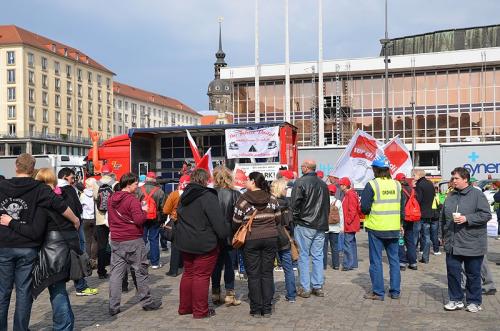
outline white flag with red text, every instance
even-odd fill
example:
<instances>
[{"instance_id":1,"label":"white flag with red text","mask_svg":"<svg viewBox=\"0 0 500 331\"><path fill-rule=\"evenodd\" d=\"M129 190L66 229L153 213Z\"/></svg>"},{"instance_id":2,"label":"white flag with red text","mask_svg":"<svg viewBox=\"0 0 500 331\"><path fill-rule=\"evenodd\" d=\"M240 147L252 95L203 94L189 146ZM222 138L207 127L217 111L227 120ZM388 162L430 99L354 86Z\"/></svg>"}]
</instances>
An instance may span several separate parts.
<instances>
[{"instance_id":1,"label":"white flag with red text","mask_svg":"<svg viewBox=\"0 0 500 331\"><path fill-rule=\"evenodd\" d=\"M189 131L187 130L186 129L187 136L189 143L193 156L195 164L199 163L201 159L198 148L196 144Z\"/></svg>"},{"instance_id":2,"label":"white flag with red text","mask_svg":"<svg viewBox=\"0 0 500 331\"><path fill-rule=\"evenodd\" d=\"M399 173L403 173L407 177L411 177L412 165L412 159L408 150L405 145L397 135L393 139L383 146L383 150L385 155L388 159L390 163L390 168L391 174L393 178Z\"/></svg>"},{"instance_id":3,"label":"white flag with red text","mask_svg":"<svg viewBox=\"0 0 500 331\"><path fill-rule=\"evenodd\" d=\"M374 175L371 166L372 161L378 156L382 156L383 154L382 143L364 131L358 129L350 141L344 152L338 161L333 171L333 175L338 178L349 177L354 187L364 187L369 180L373 179Z\"/></svg>"}]
</instances>

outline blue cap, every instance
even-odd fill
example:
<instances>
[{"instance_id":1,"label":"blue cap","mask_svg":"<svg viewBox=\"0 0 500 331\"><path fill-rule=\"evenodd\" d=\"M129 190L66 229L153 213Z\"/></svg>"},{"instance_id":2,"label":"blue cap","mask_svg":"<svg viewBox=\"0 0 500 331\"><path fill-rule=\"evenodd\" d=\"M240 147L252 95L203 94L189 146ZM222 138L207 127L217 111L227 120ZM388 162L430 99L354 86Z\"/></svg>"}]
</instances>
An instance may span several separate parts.
<instances>
[{"instance_id":1,"label":"blue cap","mask_svg":"<svg viewBox=\"0 0 500 331\"><path fill-rule=\"evenodd\" d=\"M145 182L146 178L146 175L140 175L139 178L139 182Z\"/></svg>"},{"instance_id":2,"label":"blue cap","mask_svg":"<svg viewBox=\"0 0 500 331\"><path fill-rule=\"evenodd\" d=\"M389 160L384 156L378 156L377 159L376 157L372 163L372 167L385 168L389 168L390 166Z\"/></svg>"}]
</instances>

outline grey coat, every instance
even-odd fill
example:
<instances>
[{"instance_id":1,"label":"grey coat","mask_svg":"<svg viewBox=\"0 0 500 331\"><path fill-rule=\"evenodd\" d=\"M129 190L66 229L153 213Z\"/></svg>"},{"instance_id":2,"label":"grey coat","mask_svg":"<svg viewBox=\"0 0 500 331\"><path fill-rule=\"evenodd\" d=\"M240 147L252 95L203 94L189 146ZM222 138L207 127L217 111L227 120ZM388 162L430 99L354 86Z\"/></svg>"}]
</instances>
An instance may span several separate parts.
<instances>
[{"instance_id":1,"label":"grey coat","mask_svg":"<svg viewBox=\"0 0 500 331\"><path fill-rule=\"evenodd\" d=\"M490 208L486 198L482 192L470 186L461 191L453 190L445 200L441 215L441 220L443 227L443 231L444 245L446 253L455 255L472 256L479 256L487 254L487 223L491 218ZM466 222L462 224L458 224L454 223L452 213L457 211L466 217Z\"/></svg>"}]
</instances>

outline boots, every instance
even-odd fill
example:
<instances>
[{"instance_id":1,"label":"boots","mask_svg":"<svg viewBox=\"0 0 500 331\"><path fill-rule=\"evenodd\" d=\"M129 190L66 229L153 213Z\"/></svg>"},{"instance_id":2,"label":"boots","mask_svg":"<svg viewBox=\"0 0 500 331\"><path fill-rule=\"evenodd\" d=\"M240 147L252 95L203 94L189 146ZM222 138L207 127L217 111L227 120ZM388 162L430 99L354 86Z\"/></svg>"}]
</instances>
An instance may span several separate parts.
<instances>
[{"instance_id":1,"label":"boots","mask_svg":"<svg viewBox=\"0 0 500 331\"><path fill-rule=\"evenodd\" d=\"M223 303L221 295L220 288L212 288L212 301L214 305L219 305Z\"/></svg>"},{"instance_id":2,"label":"boots","mask_svg":"<svg viewBox=\"0 0 500 331\"><path fill-rule=\"evenodd\" d=\"M225 301L224 299L226 307L227 306L237 306L241 304L241 301L236 298L235 291L233 290L227 290L226 292Z\"/></svg>"}]
</instances>

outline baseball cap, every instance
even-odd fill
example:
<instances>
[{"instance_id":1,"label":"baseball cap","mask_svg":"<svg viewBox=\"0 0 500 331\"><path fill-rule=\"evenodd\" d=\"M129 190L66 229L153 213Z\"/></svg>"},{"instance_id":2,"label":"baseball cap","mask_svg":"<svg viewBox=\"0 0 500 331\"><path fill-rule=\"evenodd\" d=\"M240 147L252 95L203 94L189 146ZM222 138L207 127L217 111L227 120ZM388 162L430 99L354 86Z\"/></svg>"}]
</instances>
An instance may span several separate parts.
<instances>
[{"instance_id":1,"label":"baseball cap","mask_svg":"<svg viewBox=\"0 0 500 331\"><path fill-rule=\"evenodd\" d=\"M150 172L147 173L146 176L148 178L156 179L156 175L155 172L150 171Z\"/></svg>"},{"instance_id":2,"label":"baseball cap","mask_svg":"<svg viewBox=\"0 0 500 331\"><path fill-rule=\"evenodd\" d=\"M320 170L318 170L317 172L316 170L317 177L322 178L324 177L324 172Z\"/></svg>"},{"instance_id":3,"label":"baseball cap","mask_svg":"<svg viewBox=\"0 0 500 331\"><path fill-rule=\"evenodd\" d=\"M339 185L351 186L351 182L349 178L348 177L345 177L341 178L338 182Z\"/></svg>"},{"instance_id":4,"label":"baseball cap","mask_svg":"<svg viewBox=\"0 0 500 331\"><path fill-rule=\"evenodd\" d=\"M376 157L372 163L372 167L383 168L388 168L390 167L390 163L388 159L384 156L378 156L377 159Z\"/></svg>"},{"instance_id":5,"label":"baseball cap","mask_svg":"<svg viewBox=\"0 0 500 331\"><path fill-rule=\"evenodd\" d=\"M335 194L337 189L337 188L334 184L330 184L329 186L328 184L328 189L330 193Z\"/></svg>"},{"instance_id":6,"label":"baseball cap","mask_svg":"<svg viewBox=\"0 0 500 331\"><path fill-rule=\"evenodd\" d=\"M406 176L402 173L398 173L395 178L397 181L401 181L406 179Z\"/></svg>"}]
</instances>

